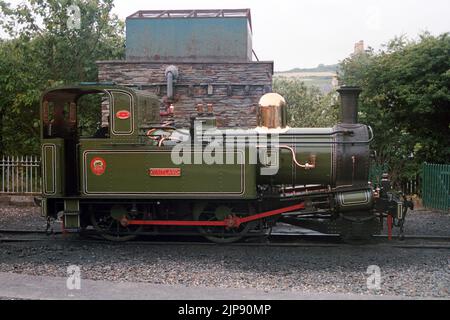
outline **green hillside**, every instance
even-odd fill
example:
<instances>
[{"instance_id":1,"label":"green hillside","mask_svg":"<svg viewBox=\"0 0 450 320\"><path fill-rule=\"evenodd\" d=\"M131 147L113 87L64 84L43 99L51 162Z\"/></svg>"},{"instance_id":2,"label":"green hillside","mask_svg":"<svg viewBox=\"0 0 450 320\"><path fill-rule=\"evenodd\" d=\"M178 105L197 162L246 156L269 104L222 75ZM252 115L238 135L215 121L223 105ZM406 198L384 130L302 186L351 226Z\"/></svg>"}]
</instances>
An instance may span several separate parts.
<instances>
[{"instance_id":1,"label":"green hillside","mask_svg":"<svg viewBox=\"0 0 450 320\"><path fill-rule=\"evenodd\" d=\"M318 87L322 92L327 93L334 89L333 80L336 76L338 66L337 64L329 65L320 64L314 68L295 68L288 71L280 72L275 72L274 77L277 78L291 78L299 79L304 82L305 85L309 87Z\"/></svg>"},{"instance_id":2,"label":"green hillside","mask_svg":"<svg viewBox=\"0 0 450 320\"><path fill-rule=\"evenodd\" d=\"M319 64L317 67L313 68L296 68L286 71L281 71L279 72L286 73L307 72L331 72L336 73L338 68L338 64L334 64L330 65Z\"/></svg>"}]
</instances>

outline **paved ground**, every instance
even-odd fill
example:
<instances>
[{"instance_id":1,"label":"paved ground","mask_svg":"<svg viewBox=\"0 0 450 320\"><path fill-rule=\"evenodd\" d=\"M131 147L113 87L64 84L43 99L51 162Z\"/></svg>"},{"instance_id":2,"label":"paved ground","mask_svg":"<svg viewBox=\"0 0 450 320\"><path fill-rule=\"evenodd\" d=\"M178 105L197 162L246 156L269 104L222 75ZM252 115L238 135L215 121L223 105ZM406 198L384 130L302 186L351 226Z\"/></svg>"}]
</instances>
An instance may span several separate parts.
<instances>
[{"instance_id":1,"label":"paved ground","mask_svg":"<svg viewBox=\"0 0 450 320\"><path fill-rule=\"evenodd\" d=\"M231 289L204 287L189 287L177 285L161 285L131 282L121 282L97 281L81 279L79 289L68 290L67 285L68 278L58 277L34 276L0 272L0 298L7 299L79 300L114 300L118 299L141 300L214 300L287 300L301 300L358 299L362 300L373 299L385 299L389 300L404 299L406 297L394 296L345 294L311 293L305 293L294 291L268 291L249 289ZM70 286L74 283L69 281Z\"/></svg>"}]
</instances>

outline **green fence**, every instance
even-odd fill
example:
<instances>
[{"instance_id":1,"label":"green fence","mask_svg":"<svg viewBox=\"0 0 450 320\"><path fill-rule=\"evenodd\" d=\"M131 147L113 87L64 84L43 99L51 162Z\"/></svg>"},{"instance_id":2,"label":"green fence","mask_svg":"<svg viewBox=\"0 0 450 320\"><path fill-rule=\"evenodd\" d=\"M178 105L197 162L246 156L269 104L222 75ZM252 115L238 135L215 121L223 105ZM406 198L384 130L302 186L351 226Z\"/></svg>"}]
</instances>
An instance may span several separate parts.
<instances>
[{"instance_id":1,"label":"green fence","mask_svg":"<svg viewBox=\"0 0 450 320\"><path fill-rule=\"evenodd\" d=\"M421 188L422 192L422 198L424 207L445 210L450 210L450 165L424 163L422 166L422 184Z\"/></svg>"},{"instance_id":2,"label":"green fence","mask_svg":"<svg viewBox=\"0 0 450 320\"><path fill-rule=\"evenodd\" d=\"M375 186L380 186L383 172L384 173L389 173L390 167L386 164L377 164L373 163L370 165L369 176L369 181Z\"/></svg>"}]
</instances>

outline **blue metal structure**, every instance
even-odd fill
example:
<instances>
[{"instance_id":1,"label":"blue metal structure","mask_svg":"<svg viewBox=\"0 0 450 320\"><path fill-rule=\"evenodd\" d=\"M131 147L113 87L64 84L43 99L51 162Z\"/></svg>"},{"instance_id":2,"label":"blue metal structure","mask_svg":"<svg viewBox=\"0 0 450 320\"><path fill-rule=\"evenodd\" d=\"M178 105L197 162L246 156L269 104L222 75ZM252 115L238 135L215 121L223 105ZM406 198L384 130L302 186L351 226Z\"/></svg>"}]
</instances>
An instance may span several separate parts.
<instances>
[{"instance_id":1,"label":"blue metal structure","mask_svg":"<svg viewBox=\"0 0 450 320\"><path fill-rule=\"evenodd\" d=\"M156 11L139 11L128 17L126 21L126 60L143 61L210 62L247 62L252 60L252 37L250 9L234 9L232 10L178 10Z\"/></svg>"}]
</instances>

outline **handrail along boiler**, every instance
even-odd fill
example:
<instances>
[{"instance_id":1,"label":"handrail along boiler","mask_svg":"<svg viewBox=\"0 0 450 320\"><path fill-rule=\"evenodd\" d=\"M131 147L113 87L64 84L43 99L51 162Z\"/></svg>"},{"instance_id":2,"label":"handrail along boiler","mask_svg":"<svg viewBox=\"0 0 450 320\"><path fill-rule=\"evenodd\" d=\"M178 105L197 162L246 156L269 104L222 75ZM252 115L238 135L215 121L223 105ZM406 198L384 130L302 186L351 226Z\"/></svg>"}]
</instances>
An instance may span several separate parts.
<instances>
[{"instance_id":1,"label":"handrail along boiler","mask_svg":"<svg viewBox=\"0 0 450 320\"><path fill-rule=\"evenodd\" d=\"M236 131L236 136L250 140L264 134L269 140L276 136L278 143L278 170L273 174L260 174L268 165L267 159L259 159L256 163L250 162L252 147L260 148L259 143L248 143L245 147L231 150L225 148L225 141L220 141L223 159L230 157L239 160L232 163L209 163L190 161L175 164L170 155L187 139L194 146L182 155L194 160L210 147L206 144L194 145L199 134L211 138L218 138L223 133L216 127L216 119L212 105L197 105L198 114L191 119L191 128L179 128L169 120L161 121L173 111L173 105L160 115L160 102L157 97L130 88L109 83L88 83L48 90L42 96L41 111L42 165L43 175L42 214L50 219L63 218L65 230L78 231L92 227L107 239L125 241L144 233L151 234L196 232L215 242L232 242L248 235L263 235L278 221L327 233L339 234L346 239L365 239L378 232L383 217L390 213L401 227L406 211L405 204L389 192L387 183L384 189L374 189L368 181L370 156L369 144L373 137L371 128L357 121L359 87L341 87L338 91L341 98L340 122L331 128L291 128L286 125L287 113L285 99L276 93L268 93L261 97L257 110L257 128ZM101 105L108 105L108 124L101 127L95 127L92 117L101 115ZM268 155L273 150L265 150Z\"/></svg>"}]
</instances>

